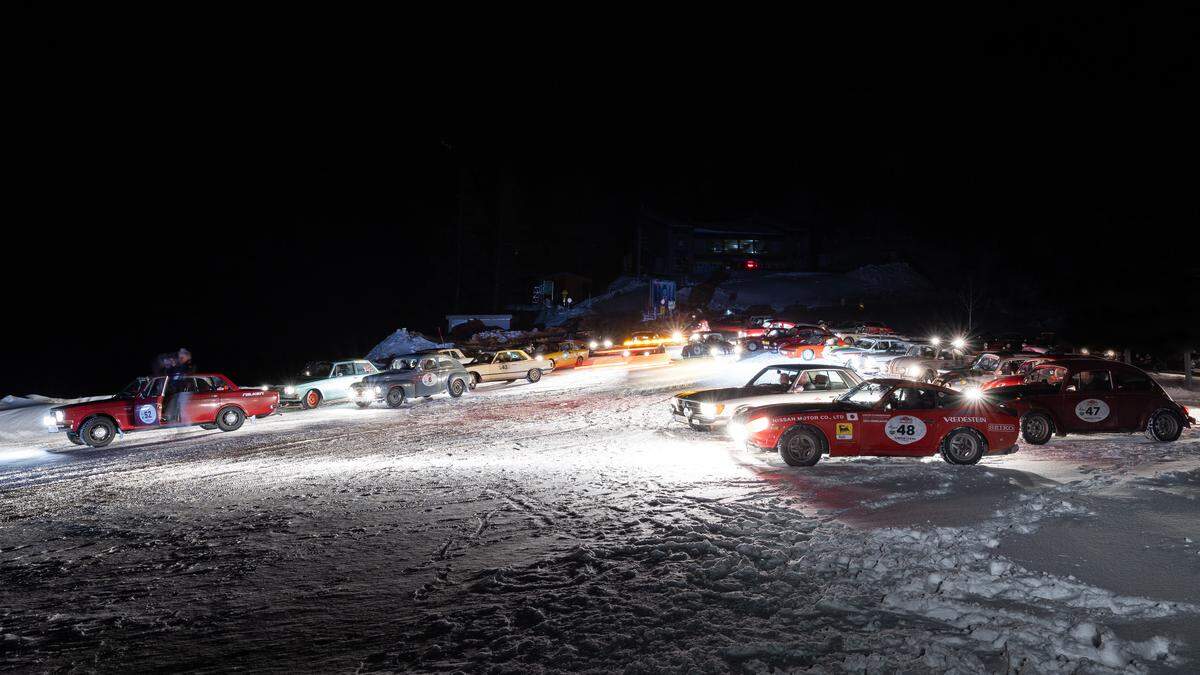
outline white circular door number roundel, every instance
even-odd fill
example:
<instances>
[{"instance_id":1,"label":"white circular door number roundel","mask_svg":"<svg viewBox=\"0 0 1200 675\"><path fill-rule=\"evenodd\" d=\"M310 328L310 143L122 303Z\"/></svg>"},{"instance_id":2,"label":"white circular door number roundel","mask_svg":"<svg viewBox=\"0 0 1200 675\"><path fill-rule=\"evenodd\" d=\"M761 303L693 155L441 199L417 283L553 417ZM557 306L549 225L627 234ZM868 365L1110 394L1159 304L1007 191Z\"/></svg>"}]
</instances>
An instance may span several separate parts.
<instances>
[{"instance_id":1,"label":"white circular door number roundel","mask_svg":"<svg viewBox=\"0 0 1200 675\"><path fill-rule=\"evenodd\" d=\"M429 372L422 374L421 379L422 384L429 386L433 385L436 378L434 374Z\"/></svg>"},{"instance_id":2,"label":"white circular door number roundel","mask_svg":"<svg viewBox=\"0 0 1200 675\"><path fill-rule=\"evenodd\" d=\"M138 419L144 424L151 424L155 422L157 418L157 411L156 406L149 404L145 404L138 407L137 411Z\"/></svg>"},{"instance_id":3,"label":"white circular door number roundel","mask_svg":"<svg viewBox=\"0 0 1200 675\"><path fill-rule=\"evenodd\" d=\"M927 428L923 421L911 416L903 415L890 418L885 425L885 435L892 440L903 445L911 444L920 440L927 434Z\"/></svg>"},{"instance_id":4,"label":"white circular door number roundel","mask_svg":"<svg viewBox=\"0 0 1200 675\"><path fill-rule=\"evenodd\" d=\"M1103 421L1109 416L1111 411L1109 406L1104 401L1097 399L1087 399L1078 403L1075 408L1075 413L1078 418L1084 421L1093 423Z\"/></svg>"}]
</instances>

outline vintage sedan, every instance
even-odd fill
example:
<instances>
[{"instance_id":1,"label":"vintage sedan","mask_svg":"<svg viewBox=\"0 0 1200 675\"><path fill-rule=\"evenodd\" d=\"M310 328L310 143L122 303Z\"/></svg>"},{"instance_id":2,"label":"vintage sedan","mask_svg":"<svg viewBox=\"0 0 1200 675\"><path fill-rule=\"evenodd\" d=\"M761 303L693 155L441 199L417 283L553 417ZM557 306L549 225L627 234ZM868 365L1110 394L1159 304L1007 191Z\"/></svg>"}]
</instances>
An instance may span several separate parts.
<instances>
[{"instance_id":1,"label":"vintage sedan","mask_svg":"<svg viewBox=\"0 0 1200 675\"><path fill-rule=\"evenodd\" d=\"M279 407L279 393L260 389L241 389L222 374L196 374L169 378L164 376L136 378L112 398L53 407L43 421L49 432L64 432L72 443L100 447L106 446L117 436L129 432L196 425L207 429L233 431L241 427L247 417L261 418L276 413Z\"/></svg>"},{"instance_id":2,"label":"vintage sedan","mask_svg":"<svg viewBox=\"0 0 1200 675\"><path fill-rule=\"evenodd\" d=\"M365 377L361 382L352 385L350 396L359 408L367 408L375 402L382 400L391 408L401 407L406 401L422 397L428 400L437 394L445 393L454 398L460 397L469 387L471 375L457 359L447 355L435 353L417 353L398 357L392 360L390 368L386 371Z\"/></svg>"},{"instance_id":3,"label":"vintage sedan","mask_svg":"<svg viewBox=\"0 0 1200 675\"><path fill-rule=\"evenodd\" d=\"M673 420L687 424L693 429L707 431L724 426L740 411L756 406L785 403L828 402L834 400L861 382L861 378L849 368L808 364L780 364L763 368L743 387L682 392L674 396L670 404Z\"/></svg>"},{"instance_id":4,"label":"vintage sedan","mask_svg":"<svg viewBox=\"0 0 1200 675\"><path fill-rule=\"evenodd\" d=\"M1040 355L1019 353L1015 354L1000 352L985 352L976 357L969 365L942 372L935 378L935 383L952 389L961 390L972 388L981 388L986 384L999 378L1015 375L1023 363Z\"/></svg>"},{"instance_id":5,"label":"vintage sedan","mask_svg":"<svg viewBox=\"0 0 1200 675\"><path fill-rule=\"evenodd\" d=\"M570 340L543 343L535 347L534 358L541 356L554 369L579 367L583 365L585 361L590 355L590 351L587 345Z\"/></svg>"},{"instance_id":6,"label":"vintage sedan","mask_svg":"<svg viewBox=\"0 0 1200 675\"><path fill-rule=\"evenodd\" d=\"M904 378L931 384L935 382L939 375L950 370L966 366L970 361L969 353L963 348L941 346L934 343L928 344L915 344L909 347L905 354L889 361L885 370L888 377Z\"/></svg>"},{"instance_id":7,"label":"vintage sedan","mask_svg":"<svg viewBox=\"0 0 1200 675\"><path fill-rule=\"evenodd\" d=\"M347 360L334 362L324 361L309 362L294 380L274 389L280 392L281 404L286 405L298 405L303 409L314 408L326 402L345 400L349 398L351 387L367 376L380 372L375 365L366 360Z\"/></svg>"},{"instance_id":8,"label":"vintage sedan","mask_svg":"<svg viewBox=\"0 0 1200 675\"><path fill-rule=\"evenodd\" d=\"M1029 444L1040 445L1047 443L1053 435L1064 436L1073 433L1118 433L1143 432L1154 441L1169 442L1178 439L1184 428L1194 425L1196 421L1187 408L1175 402L1147 373L1132 365L1087 357L1060 357L1046 360L1033 367L1020 385L990 390L987 395L1009 402L1021 415L1022 436Z\"/></svg>"},{"instance_id":9,"label":"vintage sedan","mask_svg":"<svg viewBox=\"0 0 1200 675\"><path fill-rule=\"evenodd\" d=\"M778 350L781 355L793 358L800 358L805 360L822 359L831 357L837 348L849 345L843 338L825 329L817 328L811 328L799 332L796 336L784 341L778 345Z\"/></svg>"},{"instance_id":10,"label":"vintage sedan","mask_svg":"<svg viewBox=\"0 0 1200 675\"><path fill-rule=\"evenodd\" d=\"M624 355L656 353L665 353L668 347L675 346L683 346L686 341L681 331L634 331L622 344Z\"/></svg>"},{"instance_id":11,"label":"vintage sedan","mask_svg":"<svg viewBox=\"0 0 1200 675\"><path fill-rule=\"evenodd\" d=\"M813 466L824 456L926 456L939 454L951 464L975 464L985 455L1007 454L1017 451L1018 420L1017 411L999 403L936 386L897 379L877 379L863 382L832 403L820 404L783 404L754 408L738 414L729 426L730 436L752 448L777 451L789 466Z\"/></svg>"},{"instance_id":12,"label":"vintage sedan","mask_svg":"<svg viewBox=\"0 0 1200 675\"><path fill-rule=\"evenodd\" d=\"M836 348L832 351L831 358L863 374L871 372L876 372L886 363L905 354L912 343L907 341L888 336L865 335L853 338L852 345Z\"/></svg>"},{"instance_id":13,"label":"vintage sedan","mask_svg":"<svg viewBox=\"0 0 1200 675\"><path fill-rule=\"evenodd\" d=\"M544 373L554 369L548 361L531 357L526 351L514 349L494 352L481 352L471 364L467 365L466 369L470 375L469 388L474 389L479 383L500 381L511 382L521 379L526 379L532 383L538 382Z\"/></svg>"}]
</instances>

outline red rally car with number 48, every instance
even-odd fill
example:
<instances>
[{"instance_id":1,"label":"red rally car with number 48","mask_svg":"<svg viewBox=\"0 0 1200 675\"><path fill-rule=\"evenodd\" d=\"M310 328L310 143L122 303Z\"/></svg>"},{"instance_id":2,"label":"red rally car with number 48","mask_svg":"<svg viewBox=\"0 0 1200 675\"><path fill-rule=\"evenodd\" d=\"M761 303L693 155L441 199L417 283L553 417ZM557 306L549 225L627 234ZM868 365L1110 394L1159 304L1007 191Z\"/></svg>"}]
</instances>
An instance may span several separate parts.
<instances>
[{"instance_id":1,"label":"red rally car with number 48","mask_svg":"<svg viewBox=\"0 0 1200 675\"><path fill-rule=\"evenodd\" d=\"M875 379L860 384L832 403L822 404L782 404L754 408L737 415L728 429L733 438L757 449L778 451L785 462L792 466L813 466L826 454L833 456L926 456L939 454L951 464L975 464L985 455L1009 454L1017 450L1019 419L1015 410L1004 404L997 404L975 393L964 393L938 386L897 379Z\"/></svg>"}]
</instances>

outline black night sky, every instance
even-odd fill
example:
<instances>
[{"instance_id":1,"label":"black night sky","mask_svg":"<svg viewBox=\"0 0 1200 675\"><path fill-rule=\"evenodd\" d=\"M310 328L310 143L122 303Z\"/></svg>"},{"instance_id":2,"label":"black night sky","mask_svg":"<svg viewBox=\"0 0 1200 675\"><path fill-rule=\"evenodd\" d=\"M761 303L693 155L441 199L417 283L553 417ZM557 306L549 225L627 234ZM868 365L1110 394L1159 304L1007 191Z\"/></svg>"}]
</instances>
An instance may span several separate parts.
<instances>
[{"instance_id":1,"label":"black night sky","mask_svg":"<svg viewBox=\"0 0 1200 675\"><path fill-rule=\"evenodd\" d=\"M153 355L187 345L201 366L256 386L308 359L359 355L397 327L433 332L453 307L457 276L464 311L492 311L495 250L510 251L501 282L515 286L527 275L564 271L590 276L600 288L621 273L641 208L694 219L805 213L832 232L871 212L929 246L903 258L946 289L982 266L996 287L1020 283L1060 309L1075 331L1138 344L1197 338L1198 242L1195 21L1121 11L1104 17L943 17L919 33L862 32L827 47L808 40L816 27L755 41L747 26L726 27L756 47L744 50L711 29L669 47L646 29L586 38L563 35L510 58L494 57L502 41L436 31L414 44L415 25L405 25L399 49L366 40L345 53L322 41L277 43L261 33L176 40L160 33L148 45L104 39L44 16L25 44L27 55L14 95L5 255L6 329L1 394L80 395L108 391L147 369ZM463 184L482 210L464 229L466 259L456 271L455 227Z\"/></svg>"}]
</instances>

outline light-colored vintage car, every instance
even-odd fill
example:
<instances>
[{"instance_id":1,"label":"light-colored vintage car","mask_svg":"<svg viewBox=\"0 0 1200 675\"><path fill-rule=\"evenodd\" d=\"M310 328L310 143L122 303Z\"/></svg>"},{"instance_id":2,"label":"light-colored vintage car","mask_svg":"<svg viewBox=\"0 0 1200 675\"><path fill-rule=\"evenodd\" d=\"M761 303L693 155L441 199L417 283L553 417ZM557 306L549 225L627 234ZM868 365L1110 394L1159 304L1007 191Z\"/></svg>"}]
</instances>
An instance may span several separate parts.
<instances>
[{"instance_id":1,"label":"light-colored vintage car","mask_svg":"<svg viewBox=\"0 0 1200 675\"><path fill-rule=\"evenodd\" d=\"M351 387L351 397L360 408L366 408L376 401L384 401L391 408L401 407L405 402L421 397L429 399L438 394L445 393L454 398L460 397L468 388L471 376L457 359L440 353L427 353L423 352L393 358L388 370L365 378Z\"/></svg>"},{"instance_id":2,"label":"light-colored vintage car","mask_svg":"<svg viewBox=\"0 0 1200 675\"><path fill-rule=\"evenodd\" d=\"M539 381L544 373L553 370L553 366L547 360L534 358L522 350L513 349L493 352L481 352L466 368L471 376L470 388L474 389L479 383L501 381L511 382L521 379L527 379L530 383Z\"/></svg>"},{"instance_id":3,"label":"light-colored vintage car","mask_svg":"<svg viewBox=\"0 0 1200 675\"><path fill-rule=\"evenodd\" d=\"M272 388L280 392L280 405L298 405L305 409L314 408L326 402L345 400L349 398L351 386L368 376L380 372L370 361L363 359L339 361L318 361L308 363L297 377L284 385Z\"/></svg>"},{"instance_id":4,"label":"light-colored vintage car","mask_svg":"<svg viewBox=\"0 0 1200 675\"><path fill-rule=\"evenodd\" d=\"M905 354L890 361L885 370L887 376L912 380L927 383L934 383L940 375L954 369L962 368L968 365L973 357L967 350L963 349L932 344L917 344L909 347Z\"/></svg>"},{"instance_id":5,"label":"light-colored vintage car","mask_svg":"<svg viewBox=\"0 0 1200 675\"><path fill-rule=\"evenodd\" d=\"M726 425L738 412L759 406L783 403L816 403L832 401L864 380L850 368L828 365L787 363L769 366L761 370L743 387L682 392L675 395L670 403L673 420L685 423L697 430L709 430Z\"/></svg>"},{"instance_id":6,"label":"light-colored vintage car","mask_svg":"<svg viewBox=\"0 0 1200 675\"><path fill-rule=\"evenodd\" d=\"M433 354L446 356L455 360L461 364L466 365L473 361L473 358L466 355L460 349L454 348L434 348L421 350L413 353L422 355L429 354Z\"/></svg>"},{"instance_id":7,"label":"light-colored vintage car","mask_svg":"<svg viewBox=\"0 0 1200 675\"><path fill-rule=\"evenodd\" d=\"M836 348L832 351L831 358L863 374L879 371L883 365L895 358L905 355L908 349L913 343L890 336L868 335L859 335L852 338L852 346Z\"/></svg>"}]
</instances>

